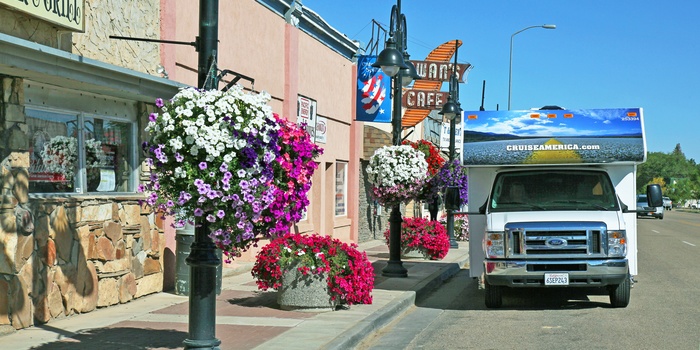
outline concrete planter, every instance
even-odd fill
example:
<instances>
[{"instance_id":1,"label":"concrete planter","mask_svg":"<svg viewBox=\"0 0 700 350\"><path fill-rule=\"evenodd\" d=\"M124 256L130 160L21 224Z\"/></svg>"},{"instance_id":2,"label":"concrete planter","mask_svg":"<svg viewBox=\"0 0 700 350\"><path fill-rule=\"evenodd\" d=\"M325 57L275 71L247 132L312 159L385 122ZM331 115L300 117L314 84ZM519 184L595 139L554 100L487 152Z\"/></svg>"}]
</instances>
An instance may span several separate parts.
<instances>
[{"instance_id":1,"label":"concrete planter","mask_svg":"<svg viewBox=\"0 0 700 350\"><path fill-rule=\"evenodd\" d=\"M417 250L409 250L411 251L402 252L402 258L422 259L424 259L428 260L430 258L426 258L421 251Z\"/></svg>"},{"instance_id":2,"label":"concrete planter","mask_svg":"<svg viewBox=\"0 0 700 350\"><path fill-rule=\"evenodd\" d=\"M306 275L298 271L296 267L291 267L282 275L282 286L279 288L277 298L278 303L283 310L305 311L312 312L323 312L336 310L337 302L331 300L327 278L327 274L315 275L310 274Z\"/></svg>"}]
</instances>

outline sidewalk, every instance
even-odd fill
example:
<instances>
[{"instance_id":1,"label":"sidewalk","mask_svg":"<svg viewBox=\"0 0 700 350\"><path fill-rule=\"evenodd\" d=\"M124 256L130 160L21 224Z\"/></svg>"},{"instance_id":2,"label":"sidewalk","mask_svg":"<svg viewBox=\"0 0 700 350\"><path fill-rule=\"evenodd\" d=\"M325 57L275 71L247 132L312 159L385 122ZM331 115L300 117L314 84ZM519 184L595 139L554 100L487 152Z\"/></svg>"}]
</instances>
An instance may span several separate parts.
<instances>
[{"instance_id":1,"label":"sidewalk","mask_svg":"<svg viewBox=\"0 0 700 350\"><path fill-rule=\"evenodd\" d=\"M252 264L236 271L224 271L222 290L216 301L216 337L221 341L220 350L247 349L350 349L398 317L415 303L416 298L425 295L468 264L468 242L459 242L459 249L451 249L445 259L438 261L409 258L402 259L403 265L408 271L408 278L387 278L380 275L389 257L388 249L382 240L361 243L359 249L366 252L375 269L375 285L372 305L353 305L347 310L319 313L287 311L278 308L275 291L262 292L258 290L249 271ZM20 330L12 334L0 337L3 349L98 349L103 350L148 349L180 349L188 334L188 297L162 292L126 303Z\"/></svg>"}]
</instances>

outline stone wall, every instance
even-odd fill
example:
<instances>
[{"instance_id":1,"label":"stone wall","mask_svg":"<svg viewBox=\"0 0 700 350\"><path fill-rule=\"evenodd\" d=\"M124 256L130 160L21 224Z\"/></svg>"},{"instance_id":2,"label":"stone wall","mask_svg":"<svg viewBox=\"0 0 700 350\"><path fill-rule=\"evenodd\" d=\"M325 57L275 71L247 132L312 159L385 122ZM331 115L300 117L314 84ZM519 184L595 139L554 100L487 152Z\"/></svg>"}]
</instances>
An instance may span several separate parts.
<instances>
[{"instance_id":1,"label":"stone wall","mask_svg":"<svg viewBox=\"0 0 700 350\"><path fill-rule=\"evenodd\" d=\"M161 257L163 253L164 241L162 229L156 226L154 213L134 200L125 198L45 198L29 200L26 204L31 210L25 223L14 209L8 216L4 208L0 234L0 326L20 329L39 323L45 323L53 319L92 311L97 308L128 302L133 299L162 290L163 280ZM26 183L26 170L19 169L3 175L3 184L15 177L15 183Z\"/></svg>"},{"instance_id":2,"label":"stone wall","mask_svg":"<svg viewBox=\"0 0 700 350\"><path fill-rule=\"evenodd\" d=\"M391 145L391 134L371 126L365 125L363 132L363 156L360 165L359 222L359 233L358 242L364 242L375 239L384 239L383 233L388 227L388 220L390 211L383 207L379 213L377 205L371 196L371 185L367 180L367 176L366 169L370 158L374 153L376 149L386 145Z\"/></svg>"}]
</instances>

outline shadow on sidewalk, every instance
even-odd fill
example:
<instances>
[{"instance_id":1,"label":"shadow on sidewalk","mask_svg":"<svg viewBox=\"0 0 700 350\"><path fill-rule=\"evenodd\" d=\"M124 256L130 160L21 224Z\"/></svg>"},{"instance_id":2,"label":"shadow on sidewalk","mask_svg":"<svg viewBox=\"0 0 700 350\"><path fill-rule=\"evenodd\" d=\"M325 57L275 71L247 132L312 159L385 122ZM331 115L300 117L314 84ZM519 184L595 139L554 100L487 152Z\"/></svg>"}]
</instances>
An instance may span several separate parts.
<instances>
[{"instance_id":1,"label":"shadow on sidewalk","mask_svg":"<svg viewBox=\"0 0 700 350\"><path fill-rule=\"evenodd\" d=\"M101 328L88 331L62 340L49 343L38 346L30 349L62 350L89 349L112 350L139 350L162 349L182 349L183 343L189 333L175 330L166 330L126 327L118 327L116 328Z\"/></svg>"}]
</instances>

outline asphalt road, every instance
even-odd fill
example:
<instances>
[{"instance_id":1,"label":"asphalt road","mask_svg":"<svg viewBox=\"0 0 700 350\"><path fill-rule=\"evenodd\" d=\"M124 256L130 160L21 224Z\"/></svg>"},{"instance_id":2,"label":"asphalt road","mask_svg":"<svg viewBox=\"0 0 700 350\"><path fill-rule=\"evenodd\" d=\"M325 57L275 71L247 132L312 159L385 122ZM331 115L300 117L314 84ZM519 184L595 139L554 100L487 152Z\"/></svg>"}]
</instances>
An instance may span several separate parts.
<instances>
[{"instance_id":1,"label":"asphalt road","mask_svg":"<svg viewBox=\"0 0 700 350\"><path fill-rule=\"evenodd\" d=\"M499 309L486 309L484 305L484 291L478 289L476 280L470 278L467 269L461 272L418 303L410 312L363 343L361 349L612 349L679 349L700 350L700 214L690 213L675 210L666 212L663 220L642 218L638 220L639 253L639 273L633 288L630 305L626 308L610 308L607 292L593 289L524 289L511 290L504 294L504 306Z\"/></svg>"}]
</instances>

